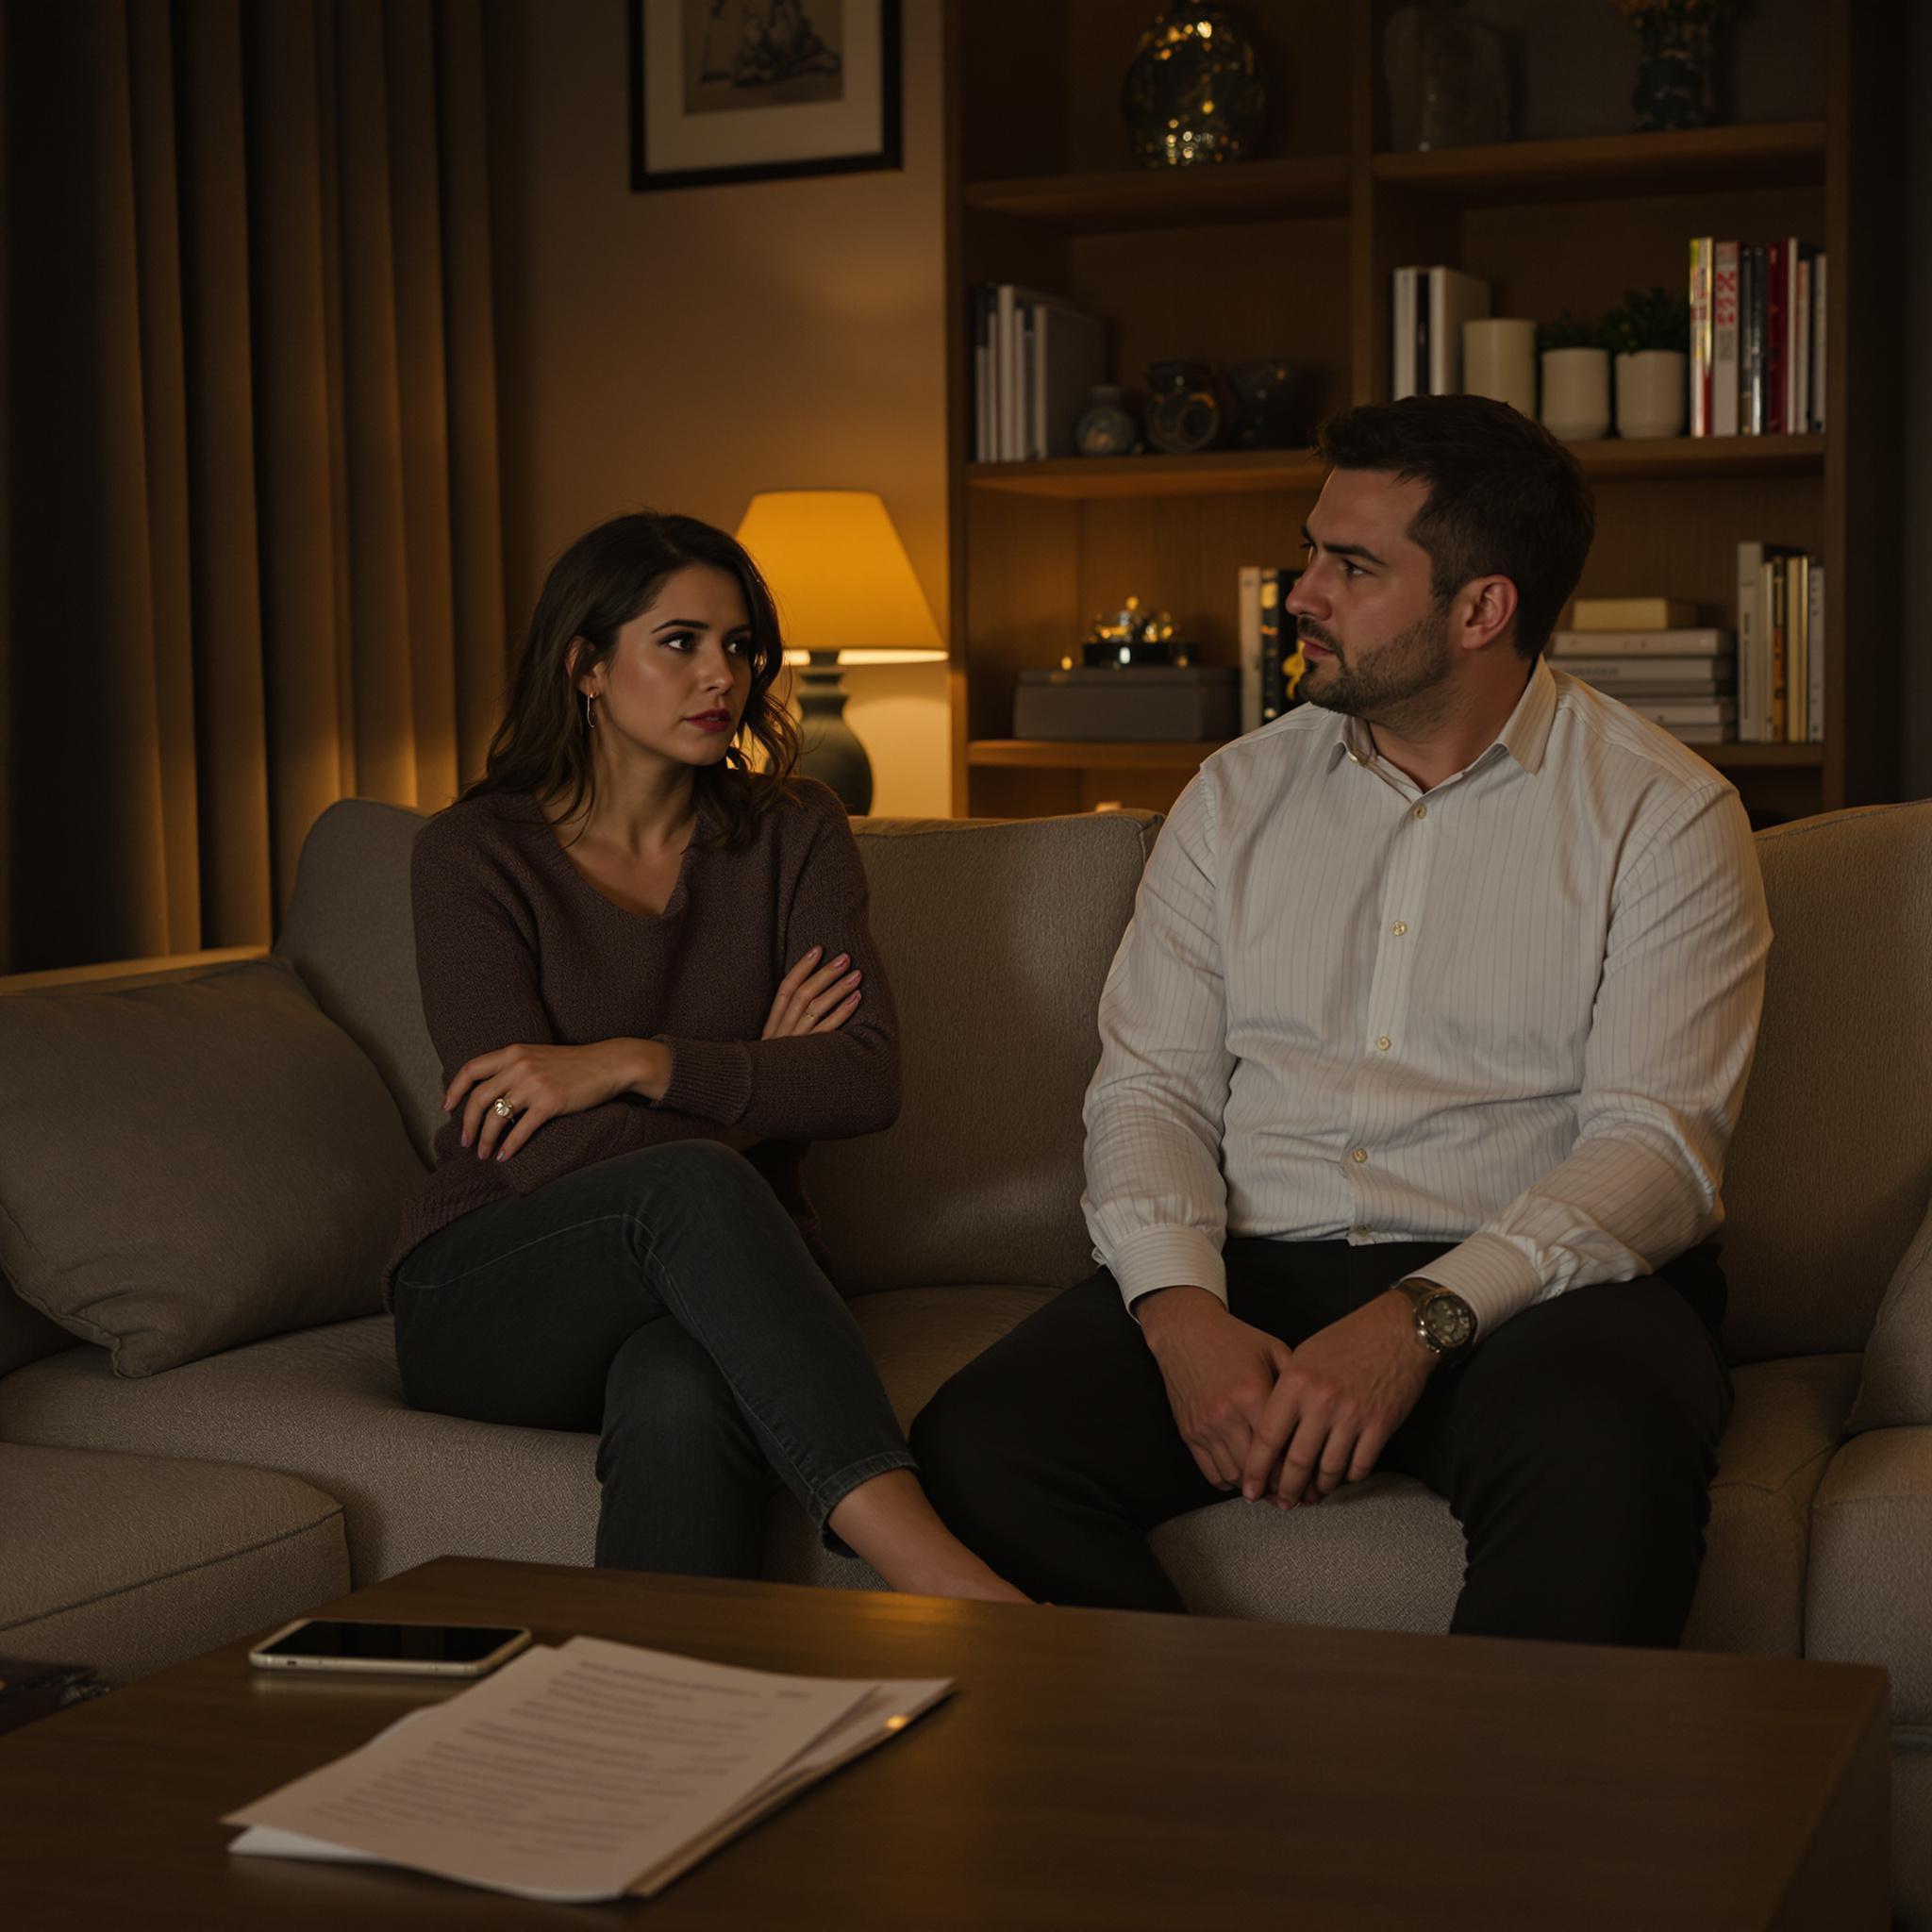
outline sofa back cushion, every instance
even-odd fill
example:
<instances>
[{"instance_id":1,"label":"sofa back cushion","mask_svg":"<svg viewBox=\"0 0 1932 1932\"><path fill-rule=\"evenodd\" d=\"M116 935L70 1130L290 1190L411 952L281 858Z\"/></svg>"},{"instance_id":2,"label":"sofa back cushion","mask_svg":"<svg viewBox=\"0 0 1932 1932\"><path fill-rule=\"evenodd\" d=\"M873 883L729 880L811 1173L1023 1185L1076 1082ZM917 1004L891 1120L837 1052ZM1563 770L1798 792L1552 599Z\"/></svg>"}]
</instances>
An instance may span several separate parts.
<instances>
[{"instance_id":1,"label":"sofa back cushion","mask_svg":"<svg viewBox=\"0 0 1932 1932\"><path fill-rule=\"evenodd\" d=\"M249 1340L371 1312L380 1304L379 1268L394 1238L402 1202L423 1174L379 1077L285 965L261 959L168 983L22 993L0 999L0 1263L25 1301L72 1334L110 1347L118 1374L151 1374Z\"/></svg>"},{"instance_id":2,"label":"sofa back cushion","mask_svg":"<svg viewBox=\"0 0 1932 1932\"><path fill-rule=\"evenodd\" d=\"M1764 832L1757 841L1774 933L1760 1041L1723 1184L1728 1222L1721 1236L1731 1291L1725 1344L1738 1360L1863 1349L1885 1287L1911 1241L1932 1190L1932 1027L1925 1023L1928 964L1932 958L1932 801L1840 812Z\"/></svg>"},{"instance_id":3,"label":"sofa back cushion","mask_svg":"<svg viewBox=\"0 0 1932 1932\"><path fill-rule=\"evenodd\" d=\"M1158 820L1135 812L1016 822L859 820L855 828L869 877L873 925L899 1008L904 1104L896 1125L881 1137L815 1145L806 1180L847 1291L955 1283L1065 1285L1093 1265L1078 1205L1083 1183L1081 1102L1099 1053L1095 1011L1105 977L1128 918Z\"/></svg>"},{"instance_id":4,"label":"sofa back cushion","mask_svg":"<svg viewBox=\"0 0 1932 1932\"><path fill-rule=\"evenodd\" d=\"M19 1297L10 1279L0 1273L0 1380L16 1369L76 1344L75 1337Z\"/></svg>"}]
</instances>

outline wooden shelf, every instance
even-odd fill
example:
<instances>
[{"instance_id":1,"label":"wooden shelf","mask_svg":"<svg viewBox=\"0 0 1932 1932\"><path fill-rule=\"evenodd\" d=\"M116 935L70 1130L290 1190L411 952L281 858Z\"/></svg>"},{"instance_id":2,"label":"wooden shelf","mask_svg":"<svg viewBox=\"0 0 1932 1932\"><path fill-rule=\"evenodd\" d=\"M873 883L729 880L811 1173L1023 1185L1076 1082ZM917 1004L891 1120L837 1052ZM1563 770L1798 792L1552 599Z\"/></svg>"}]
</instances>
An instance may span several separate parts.
<instances>
[{"instance_id":1,"label":"wooden shelf","mask_svg":"<svg viewBox=\"0 0 1932 1932\"><path fill-rule=\"evenodd\" d=\"M1039 223L1067 233L1095 233L1187 225L1345 216L1350 208L1350 172L1346 158L1338 156L1247 162L1174 170L1141 170L986 181L967 185L961 192L965 207Z\"/></svg>"},{"instance_id":2,"label":"wooden shelf","mask_svg":"<svg viewBox=\"0 0 1932 1932\"><path fill-rule=\"evenodd\" d=\"M997 740L976 740L967 745L969 766L1043 770L1149 770L1191 772L1228 741L1177 742ZM1690 745L1706 761L1721 769L1812 769L1824 764L1825 749L1823 744L1732 743Z\"/></svg>"},{"instance_id":3,"label":"wooden shelf","mask_svg":"<svg viewBox=\"0 0 1932 1932\"><path fill-rule=\"evenodd\" d=\"M1058 458L1028 463L975 463L967 465L969 486L983 491L1081 500L1195 495L1252 494L1320 488L1325 469L1311 450L1269 450L1247 452L1216 452L1194 456L1158 456Z\"/></svg>"},{"instance_id":4,"label":"wooden shelf","mask_svg":"<svg viewBox=\"0 0 1932 1932\"><path fill-rule=\"evenodd\" d=\"M1324 477L1324 466L1312 450L1214 452L1197 456L1061 458L1027 463L972 463L965 470L974 490L1085 501L1202 495L1237 495L1317 490ZM1571 445L1586 475L1595 480L1808 475L1824 471L1825 437L1740 437L1630 441L1611 439Z\"/></svg>"},{"instance_id":5,"label":"wooden shelf","mask_svg":"<svg viewBox=\"0 0 1932 1932\"><path fill-rule=\"evenodd\" d=\"M1823 184L1827 137L1824 121L1808 121L1510 143L1419 153L1375 154L1370 167L1375 181L1462 204L1523 204L1639 194L1689 194L1726 189Z\"/></svg>"},{"instance_id":6,"label":"wooden shelf","mask_svg":"<svg viewBox=\"0 0 1932 1932\"><path fill-rule=\"evenodd\" d=\"M1145 741L979 740L968 743L967 761L971 766L1045 770L1085 770L1089 769L1191 771L1227 741L1155 742Z\"/></svg>"}]
</instances>

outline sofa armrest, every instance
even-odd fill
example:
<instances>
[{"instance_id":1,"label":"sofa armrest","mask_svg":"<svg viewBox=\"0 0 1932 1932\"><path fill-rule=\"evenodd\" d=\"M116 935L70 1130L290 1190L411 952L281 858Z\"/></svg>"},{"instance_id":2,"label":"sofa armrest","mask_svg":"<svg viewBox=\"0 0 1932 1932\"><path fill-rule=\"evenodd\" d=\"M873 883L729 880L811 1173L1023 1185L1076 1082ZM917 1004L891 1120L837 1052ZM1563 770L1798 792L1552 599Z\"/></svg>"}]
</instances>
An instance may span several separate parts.
<instances>
[{"instance_id":1,"label":"sofa armrest","mask_svg":"<svg viewBox=\"0 0 1932 1932\"><path fill-rule=\"evenodd\" d=\"M1932 1621L1925 1612L1932 1596L1932 1425L1874 1430L1849 1441L1836 1452L1814 1503L1807 1584L1807 1655L1817 1659L1876 1664L1890 1673L1892 1723L1896 1725L1932 1726Z\"/></svg>"}]
</instances>

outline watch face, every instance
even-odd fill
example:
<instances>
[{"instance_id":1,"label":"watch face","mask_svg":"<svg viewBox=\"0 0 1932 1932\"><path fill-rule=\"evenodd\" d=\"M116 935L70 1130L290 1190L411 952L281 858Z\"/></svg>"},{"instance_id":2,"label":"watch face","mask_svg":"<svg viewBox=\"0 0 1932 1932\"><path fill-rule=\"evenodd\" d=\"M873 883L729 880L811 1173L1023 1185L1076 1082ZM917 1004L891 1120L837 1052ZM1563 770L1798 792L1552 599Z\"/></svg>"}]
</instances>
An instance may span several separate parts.
<instances>
[{"instance_id":1,"label":"watch face","mask_svg":"<svg viewBox=\"0 0 1932 1932\"><path fill-rule=\"evenodd\" d=\"M1421 1313L1429 1335L1439 1347L1446 1351L1465 1347L1474 1338L1476 1326L1475 1316L1462 1298L1451 1292L1443 1291L1430 1297L1424 1303Z\"/></svg>"}]
</instances>

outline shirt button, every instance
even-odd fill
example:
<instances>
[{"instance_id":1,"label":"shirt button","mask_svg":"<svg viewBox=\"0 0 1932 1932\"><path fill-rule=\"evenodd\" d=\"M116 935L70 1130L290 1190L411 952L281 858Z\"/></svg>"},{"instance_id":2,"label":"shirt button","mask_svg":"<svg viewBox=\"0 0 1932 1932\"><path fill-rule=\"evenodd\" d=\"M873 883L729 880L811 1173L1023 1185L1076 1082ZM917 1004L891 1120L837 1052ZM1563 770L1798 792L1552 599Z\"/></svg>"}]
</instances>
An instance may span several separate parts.
<instances>
[{"instance_id":1,"label":"shirt button","mask_svg":"<svg viewBox=\"0 0 1932 1932\"><path fill-rule=\"evenodd\" d=\"M1360 1240L1371 1236L1372 1230L1367 1224L1357 1224L1353 1231L1354 1235Z\"/></svg>"},{"instance_id":2,"label":"shirt button","mask_svg":"<svg viewBox=\"0 0 1932 1932\"><path fill-rule=\"evenodd\" d=\"M1414 808L1413 816L1418 821L1427 818L1427 807L1423 804L1419 804Z\"/></svg>"},{"instance_id":3,"label":"shirt button","mask_svg":"<svg viewBox=\"0 0 1932 1932\"><path fill-rule=\"evenodd\" d=\"M1391 1044L1390 1036L1380 1036L1376 1041L1377 1049L1385 1052L1389 1050Z\"/></svg>"},{"instance_id":4,"label":"shirt button","mask_svg":"<svg viewBox=\"0 0 1932 1932\"><path fill-rule=\"evenodd\" d=\"M1406 922L1397 921L1393 925L1391 929L1393 936L1399 937L1406 936L1408 929Z\"/></svg>"},{"instance_id":5,"label":"shirt button","mask_svg":"<svg viewBox=\"0 0 1932 1932\"><path fill-rule=\"evenodd\" d=\"M1366 1148L1358 1147L1352 1151L1351 1157L1352 1160L1358 1164L1366 1162L1369 1157Z\"/></svg>"}]
</instances>

